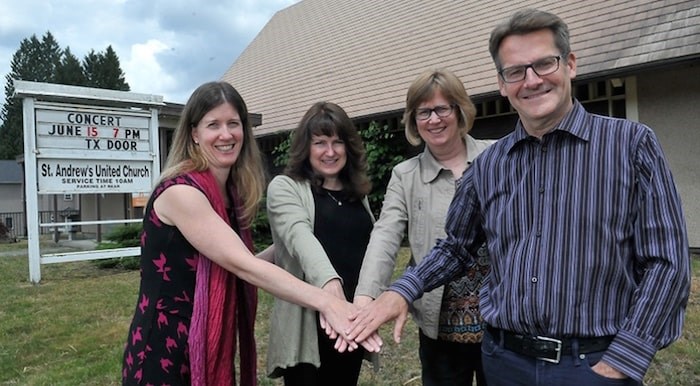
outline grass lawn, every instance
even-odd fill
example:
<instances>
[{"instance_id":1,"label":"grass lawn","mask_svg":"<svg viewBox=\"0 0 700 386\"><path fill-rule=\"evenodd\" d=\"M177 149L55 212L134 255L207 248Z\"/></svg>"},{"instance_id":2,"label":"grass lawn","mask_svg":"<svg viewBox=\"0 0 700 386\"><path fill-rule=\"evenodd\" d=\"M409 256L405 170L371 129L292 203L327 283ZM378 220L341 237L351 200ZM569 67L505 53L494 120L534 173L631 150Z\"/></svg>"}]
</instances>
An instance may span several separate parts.
<instances>
[{"instance_id":1,"label":"grass lawn","mask_svg":"<svg viewBox=\"0 0 700 386\"><path fill-rule=\"evenodd\" d=\"M25 248L25 244L0 245L0 359L0 385L118 385L120 380L121 355L138 290L138 271L98 270L92 262L82 262L42 265L42 283L36 287L28 282L27 255L1 256L2 252ZM646 385L700 385L700 263L700 255L693 258L693 284L683 336L673 345L657 354L645 380ZM384 326L381 333L386 342L380 359L382 367L378 373L367 367L363 368L360 379L360 385L420 385L420 367L417 355L417 329L411 320L407 325L400 346L391 341L390 326ZM258 340L260 385L281 385L264 377L265 347L267 340L267 321L272 301L271 295L261 291L256 335Z\"/></svg>"}]
</instances>

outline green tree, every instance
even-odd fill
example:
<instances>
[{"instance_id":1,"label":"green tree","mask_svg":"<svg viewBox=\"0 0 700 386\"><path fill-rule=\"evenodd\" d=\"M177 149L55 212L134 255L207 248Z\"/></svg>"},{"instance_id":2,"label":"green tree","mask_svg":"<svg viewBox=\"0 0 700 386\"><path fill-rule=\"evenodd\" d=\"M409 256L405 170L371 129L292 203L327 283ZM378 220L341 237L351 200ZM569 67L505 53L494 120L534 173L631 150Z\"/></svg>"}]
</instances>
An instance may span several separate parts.
<instances>
[{"instance_id":1,"label":"green tree","mask_svg":"<svg viewBox=\"0 0 700 386\"><path fill-rule=\"evenodd\" d=\"M98 78L100 62L100 54L96 53L94 50L90 50L83 59L82 64L83 72L85 79L87 85L94 86L99 82Z\"/></svg>"},{"instance_id":2,"label":"green tree","mask_svg":"<svg viewBox=\"0 0 700 386\"><path fill-rule=\"evenodd\" d=\"M5 103L0 114L3 123L0 127L0 159L12 159L23 152L22 101L13 97L15 89L14 84L14 79L41 82L54 82L57 69L60 65L62 52L58 44L50 32L46 32L40 41L35 35L21 41L20 47L11 60L11 72L6 76L5 97Z\"/></svg>"},{"instance_id":3,"label":"green tree","mask_svg":"<svg viewBox=\"0 0 700 386\"><path fill-rule=\"evenodd\" d=\"M104 52L96 53L93 49L87 54L83 62L83 70L88 86L92 87L125 91L131 90L125 79L125 75L121 69L119 59L110 44Z\"/></svg>"},{"instance_id":4,"label":"green tree","mask_svg":"<svg viewBox=\"0 0 700 386\"><path fill-rule=\"evenodd\" d=\"M60 65L56 71L55 82L61 84L81 86L87 85L87 83L80 60L71 52L68 46L63 52L63 53Z\"/></svg>"},{"instance_id":5,"label":"green tree","mask_svg":"<svg viewBox=\"0 0 700 386\"><path fill-rule=\"evenodd\" d=\"M62 50L51 33L47 31L40 41L35 35L21 41L19 49L15 53L11 61L11 72L6 76L5 95L5 102L0 113L0 119L3 123L0 127L0 159L12 159L23 153L23 132L22 103L21 99L14 98L14 80L20 80L85 86L126 91L131 90L120 67L119 59L112 47L108 46L104 52L96 53L93 49L86 55L82 62L71 52L69 46Z\"/></svg>"}]
</instances>

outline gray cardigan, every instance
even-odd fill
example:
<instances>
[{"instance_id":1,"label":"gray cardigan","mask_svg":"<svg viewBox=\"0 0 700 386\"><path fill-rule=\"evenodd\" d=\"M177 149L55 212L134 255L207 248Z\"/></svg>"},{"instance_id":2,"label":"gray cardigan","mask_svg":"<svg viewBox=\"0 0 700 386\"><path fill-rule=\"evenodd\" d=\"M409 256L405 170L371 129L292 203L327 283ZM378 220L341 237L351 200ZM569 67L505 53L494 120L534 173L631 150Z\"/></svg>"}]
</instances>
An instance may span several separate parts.
<instances>
[{"instance_id":1,"label":"gray cardigan","mask_svg":"<svg viewBox=\"0 0 700 386\"><path fill-rule=\"evenodd\" d=\"M331 280L339 277L320 243L313 234L315 213L314 199L309 182L298 182L287 176L278 175L270 183L267 190L267 210L273 241L275 245L275 264L286 270L296 277L320 288ZM319 368L320 360L318 349L316 312L288 302L275 298L271 317L267 359L267 375L274 378L282 375L280 370L302 363L310 363ZM373 222L375 222L366 196L362 201Z\"/></svg>"}]
</instances>

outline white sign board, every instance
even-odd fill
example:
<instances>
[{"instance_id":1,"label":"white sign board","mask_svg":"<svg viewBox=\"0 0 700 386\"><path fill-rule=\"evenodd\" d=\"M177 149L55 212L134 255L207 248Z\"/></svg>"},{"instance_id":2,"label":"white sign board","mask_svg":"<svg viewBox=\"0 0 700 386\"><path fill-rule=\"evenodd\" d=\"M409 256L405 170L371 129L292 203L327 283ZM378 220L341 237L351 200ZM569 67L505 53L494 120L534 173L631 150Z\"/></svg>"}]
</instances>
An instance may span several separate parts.
<instances>
[{"instance_id":1,"label":"white sign board","mask_svg":"<svg viewBox=\"0 0 700 386\"><path fill-rule=\"evenodd\" d=\"M149 192L154 178L152 145L151 140L151 116L149 111L136 111L129 109L103 108L81 105L71 105L36 102L35 113L38 194L88 193L132 193Z\"/></svg>"},{"instance_id":2,"label":"white sign board","mask_svg":"<svg viewBox=\"0 0 700 386\"><path fill-rule=\"evenodd\" d=\"M91 88L14 80L15 96L23 98L25 183L27 217L28 251L30 280L37 284L41 278L40 265L44 264L138 255L141 250L137 247L42 255L39 240L39 228L43 226L62 226L140 222L140 219L104 220L41 224L38 215L38 194L137 193L149 193L160 172L158 138L158 107L164 106L161 96Z\"/></svg>"},{"instance_id":3,"label":"white sign board","mask_svg":"<svg viewBox=\"0 0 700 386\"><path fill-rule=\"evenodd\" d=\"M151 163L146 161L89 160L69 159L53 159L51 160L38 160L39 182L39 192L43 194L69 192L73 193L116 192L132 193L141 192L149 192L152 184L153 170Z\"/></svg>"},{"instance_id":4,"label":"white sign board","mask_svg":"<svg viewBox=\"0 0 700 386\"><path fill-rule=\"evenodd\" d=\"M93 150L96 157L104 152L117 151L130 152L134 151L149 152L149 127L150 115L114 115L114 111L102 112L93 108L77 106L67 110L54 107L54 110L42 109L36 109L37 143L38 147L86 150Z\"/></svg>"}]
</instances>

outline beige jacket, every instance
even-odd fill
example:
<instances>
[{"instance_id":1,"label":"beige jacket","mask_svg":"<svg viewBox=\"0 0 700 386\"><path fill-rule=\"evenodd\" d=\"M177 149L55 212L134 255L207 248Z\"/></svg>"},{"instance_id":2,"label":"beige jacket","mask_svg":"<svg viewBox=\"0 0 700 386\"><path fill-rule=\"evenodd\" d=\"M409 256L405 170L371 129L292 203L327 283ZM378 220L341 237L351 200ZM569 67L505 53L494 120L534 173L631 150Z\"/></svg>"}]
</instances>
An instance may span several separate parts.
<instances>
[{"instance_id":1,"label":"beige jacket","mask_svg":"<svg viewBox=\"0 0 700 386\"><path fill-rule=\"evenodd\" d=\"M298 182L287 176L277 175L270 183L267 190L267 207L270 226L275 249L275 264L286 270L296 277L319 288L332 279L339 278L321 244L314 235L315 203L309 182ZM270 377L280 377L282 369L301 363L309 363L319 367L320 363L317 335L317 317L315 311L276 298L271 315L269 341L267 355L267 372ZM363 198L363 204L374 221L367 199Z\"/></svg>"},{"instance_id":2,"label":"beige jacket","mask_svg":"<svg viewBox=\"0 0 700 386\"><path fill-rule=\"evenodd\" d=\"M407 226L411 253L410 266L417 265L430 251L438 239L446 237L444 229L447 211L455 191L455 180L450 170L443 168L426 148L422 153L395 166L386 191L380 216L374 226L364 259L355 296L364 295L375 298L388 287L395 267L397 255ZM440 309L444 287L440 287L425 294L413 303L411 310L416 322L426 336L437 340ZM468 134L465 139L468 157L468 165L483 151L496 140L476 140Z\"/></svg>"}]
</instances>

